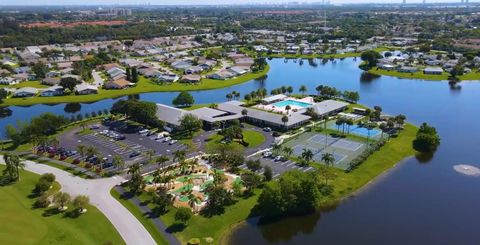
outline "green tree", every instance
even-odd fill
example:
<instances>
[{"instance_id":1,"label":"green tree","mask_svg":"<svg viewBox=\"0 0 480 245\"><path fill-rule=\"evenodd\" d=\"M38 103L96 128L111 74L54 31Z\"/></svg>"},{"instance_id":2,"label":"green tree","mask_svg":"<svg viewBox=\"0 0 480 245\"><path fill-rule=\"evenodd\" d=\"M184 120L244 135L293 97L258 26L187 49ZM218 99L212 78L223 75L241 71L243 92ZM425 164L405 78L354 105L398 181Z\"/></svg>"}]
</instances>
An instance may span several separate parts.
<instances>
[{"instance_id":1,"label":"green tree","mask_svg":"<svg viewBox=\"0 0 480 245\"><path fill-rule=\"evenodd\" d=\"M63 192L59 192L55 194L53 198L53 202L59 206L59 210L64 210L66 209L66 205L71 201L71 196L67 193Z\"/></svg>"},{"instance_id":2,"label":"green tree","mask_svg":"<svg viewBox=\"0 0 480 245\"><path fill-rule=\"evenodd\" d=\"M195 101L194 100L193 96L189 93L185 91L182 91L172 102L173 105L178 106L187 107L193 105Z\"/></svg>"},{"instance_id":3,"label":"green tree","mask_svg":"<svg viewBox=\"0 0 480 245\"><path fill-rule=\"evenodd\" d=\"M134 194L138 193L143 187L143 179L140 173L141 169L141 165L138 163L134 163L136 164L131 165L128 170L127 173L130 174L130 179L128 183L129 189L130 187L130 192Z\"/></svg>"},{"instance_id":4,"label":"green tree","mask_svg":"<svg viewBox=\"0 0 480 245\"><path fill-rule=\"evenodd\" d=\"M6 167L3 171L3 175L8 177L9 182L10 181L16 181L20 179L20 169L24 169L25 165L25 164L19 157L19 156L8 152L3 155L3 157Z\"/></svg>"},{"instance_id":5,"label":"green tree","mask_svg":"<svg viewBox=\"0 0 480 245\"><path fill-rule=\"evenodd\" d=\"M265 181L269 181L272 180L273 176L272 170L270 166L266 165L264 167L264 171L263 173Z\"/></svg>"},{"instance_id":6,"label":"green tree","mask_svg":"<svg viewBox=\"0 0 480 245\"><path fill-rule=\"evenodd\" d=\"M325 165L329 166L333 166L334 162L335 164L335 159L333 155L334 154L329 153L325 153L321 155L321 159L325 164Z\"/></svg>"},{"instance_id":7,"label":"green tree","mask_svg":"<svg viewBox=\"0 0 480 245\"><path fill-rule=\"evenodd\" d=\"M420 127L417 133L416 137L413 142L413 148L418 151L421 152L431 152L435 151L440 144L440 138L436 130L436 128L431 126L426 123L423 123Z\"/></svg>"},{"instance_id":8,"label":"green tree","mask_svg":"<svg viewBox=\"0 0 480 245\"><path fill-rule=\"evenodd\" d=\"M184 225L186 225L189 220L190 220L192 216L192 212L190 208L184 207L179 207L176 212L174 216L175 221L176 221Z\"/></svg>"},{"instance_id":9,"label":"green tree","mask_svg":"<svg viewBox=\"0 0 480 245\"><path fill-rule=\"evenodd\" d=\"M123 169L125 166L125 160L119 155L115 155L114 157L113 155L112 162L113 166L119 169Z\"/></svg>"},{"instance_id":10,"label":"green tree","mask_svg":"<svg viewBox=\"0 0 480 245\"><path fill-rule=\"evenodd\" d=\"M301 85L299 89L299 92L303 93L301 94L304 95L307 91L307 87L305 85Z\"/></svg>"},{"instance_id":11,"label":"green tree","mask_svg":"<svg viewBox=\"0 0 480 245\"><path fill-rule=\"evenodd\" d=\"M312 151L309 149L305 149L307 148L303 149L303 150L301 154L301 157L304 161L306 166L307 165L311 162L311 159L312 161L314 155Z\"/></svg>"},{"instance_id":12,"label":"green tree","mask_svg":"<svg viewBox=\"0 0 480 245\"><path fill-rule=\"evenodd\" d=\"M245 163L248 169L254 172L256 172L261 169L262 166L260 161L259 159L255 160L251 160L251 159L247 161L245 162L247 163Z\"/></svg>"},{"instance_id":13,"label":"green tree","mask_svg":"<svg viewBox=\"0 0 480 245\"><path fill-rule=\"evenodd\" d=\"M203 124L201 120L195 116L191 114L185 114L180 120L180 128L184 131L188 133L189 137L192 137L194 133L199 131L202 128Z\"/></svg>"},{"instance_id":14,"label":"green tree","mask_svg":"<svg viewBox=\"0 0 480 245\"><path fill-rule=\"evenodd\" d=\"M261 183L261 176L253 172L249 171L246 172L241 175L241 177L242 181L246 189L247 194L251 194L255 188L257 188Z\"/></svg>"},{"instance_id":15,"label":"green tree","mask_svg":"<svg viewBox=\"0 0 480 245\"><path fill-rule=\"evenodd\" d=\"M67 89L72 92L74 91L76 85L80 83L78 80L72 77L64 77L66 78L61 78L59 85L63 87L65 89Z\"/></svg>"},{"instance_id":16,"label":"green tree","mask_svg":"<svg viewBox=\"0 0 480 245\"><path fill-rule=\"evenodd\" d=\"M74 198L72 203L75 208L79 214L86 212L86 208L84 207L88 206L89 202L89 197L84 195L79 195Z\"/></svg>"},{"instance_id":17,"label":"green tree","mask_svg":"<svg viewBox=\"0 0 480 245\"><path fill-rule=\"evenodd\" d=\"M377 52L373 50L369 50L364 52L361 54L361 60L367 62L369 68L376 66L378 59L382 58L382 55Z\"/></svg>"}]
</instances>

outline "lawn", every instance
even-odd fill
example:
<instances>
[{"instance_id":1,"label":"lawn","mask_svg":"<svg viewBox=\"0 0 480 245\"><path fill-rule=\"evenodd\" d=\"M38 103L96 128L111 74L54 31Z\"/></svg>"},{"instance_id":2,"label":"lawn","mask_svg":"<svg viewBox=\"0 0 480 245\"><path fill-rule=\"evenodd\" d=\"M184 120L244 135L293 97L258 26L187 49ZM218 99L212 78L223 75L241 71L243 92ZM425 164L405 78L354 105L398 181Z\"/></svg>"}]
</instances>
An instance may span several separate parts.
<instances>
[{"instance_id":1,"label":"lawn","mask_svg":"<svg viewBox=\"0 0 480 245\"><path fill-rule=\"evenodd\" d=\"M253 130L246 129L244 130L243 131L244 141L248 143L248 147L251 148L256 147L262 144L265 140L265 139L264 135L258 132ZM223 136L218 134L213 134L209 139L206 145L207 152L208 151L215 149L216 145L221 144L222 139L223 141ZM243 150L244 146L238 142L236 141L232 143L232 145L239 150Z\"/></svg>"},{"instance_id":2,"label":"lawn","mask_svg":"<svg viewBox=\"0 0 480 245\"><path fill-rule=\"evenodd\" d=\"M232 79L224 80L203 79L199 84L187 84L178 82L164 85L157 84L144 77L140 77L136 86L128 89L118 90L109 90L99 89L98 94L84 95L70 95L64 96L42 97L37 96L29 98L9 98L4 100L4 105L30 105L43 103L47 104L79 102L90 102L110 98L114 98L132 94L136 94L150 92L166 92L189 91L206 90L215 89L232 86L252 80L266 75L269 70L268 65L265 70L255 73L249 73Z\"/></svg>"},{"instance_id":3,"label":"lawn","mask_svg":"<svg viewBox=\"0 0 480 245\"><path fill-rule=\"evenodd\" d=\"M450 74L446 72L444 72L440 75L424 74L421 70L414 73L407 73L396 71L391 71L385 70L378 68L373 68L368 71L368 72L375 75L381 75L410 79L419 79L437 81L444 81L449 80ZM463 80L467 81L468 80L480 80L480 74L477 70L473 70L473 71L464 75L458 76L459 79L463 81Z\"/></svg>"},{"instance_id":4,"label":"lawn","mask_svg":"<svg viewBox=\"0 0 480 245\"><path fill-rule=\"evenodd\" d=\"M32 205L35 200L29 197L39 176L26 171L22 171L20 181L11 185L0 187L0 229L0 244L103 244L107 243L116 244L124 244L124 242L113 226L103 215L99 210L92 206L87 207L88 212L76 218L70 218L60 214L49 216L42 216L46 214L45 209L32 209ZM5 168L2 164L0 170Z\"/></svg>"},{"instance_id":5,"label":"lawn","mask_svg":"<svg viewBox=\"0 0 480 245\"><path fill-rule=\"evenodd\" d=\"M249 217L251 210L257 202L259 191L257 191L255 195L246 199L240 198L238 202L233 205L225 208L225 214L214 216L209 218L199 215L194 216L188 221L188 225L184 230L173 233L183 244L187 244L188 240L192 238L199 238L203 242L200 244L207 244L204 239L210 237L214 239L213 244L218 244L224 234L236 223L243 221ZM165 243L161 243L156 239L162 240L160 231L159 233L151 222L137 207L127 200L121 199L118 193L112 189L111 194L136 216L139 221L143 224L159 244L167 244ZM175 210L172 206L169 212L159 217L168 227L175 224L174 218ZM156 207L150 202L151 198L148 194L142 193L138 198L143 202L148 203L147 206L152 209Z\"/></svg>"},{"instance_id":6,"label":"lawn","mask_svg":"<svg viewBox=\"0 0 480 245\"><path fill-rule=\"evenodd\" d=\"M0 88L21 88L26 87L43 88L48 88L49 86L41 84L40 81L39 81L33 80L35 81L27 81L23 82L13 85L0 85Z\"/></svg>"},{"instance_id":7,"label":"lawn","mask_svg":"<svg viewBox=\"0 0 480 245\"><path fill-rule=\"evenodd\" d=\"M415 151L412 147L412 141L414 140L418 128L415 126L407 123L405 129L401 132L397 138L392 138L381 150L374 153L363 163L356 169L349 173L338 170L337 173L337 177L334 182L335 190L335 194L331 199L339 199L348 195L357 190L382 173L393 167L393 166L410 156L414 155Z\"/></svg>"}]
</instances>

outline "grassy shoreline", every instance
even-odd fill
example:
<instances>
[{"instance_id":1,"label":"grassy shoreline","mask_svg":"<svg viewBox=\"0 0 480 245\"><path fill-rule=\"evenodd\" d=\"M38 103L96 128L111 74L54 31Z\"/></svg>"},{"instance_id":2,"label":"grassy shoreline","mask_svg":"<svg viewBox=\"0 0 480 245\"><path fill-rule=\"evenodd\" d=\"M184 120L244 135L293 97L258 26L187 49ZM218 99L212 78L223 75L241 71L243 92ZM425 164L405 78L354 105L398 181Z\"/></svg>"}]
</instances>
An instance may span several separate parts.
<instances>
[{"instance_id":1,"label":"grassy shoreline","mask_svg":"<svg viewBox=\"0 0 480 245\"><path fill-rule=\"evenodd\" d=\"M293 59L294 58L311 59L315 58L326 59L335 59L348 58L359 57L361 56L361 52L346 52L348 53L336 54L308 54L310 55L304 54L284 54L286 53L278 54L274 54L266 55L267 58L285 58L289 59L289 58ZM389 50L391 49L387 47L379 47L379 48L372 49L378 52L390 51Z\"/></svg>"},{"instance_id":2,"label":"grassy shoreline","mask_svg":"<svg viewBox=\"0 0 480 245\"><path fill-rule=\"evenodd\" d=\"M199 84L193 84L175 83L164 85L160 85L156 84L149 79L141 77L135 87L121 90L109 90L99 89L98 94L84 95L72 95L48 97L39 97L39 96L27 98L11 98L5 99L1 105L6 106L27 106L37 104L79 103L93 102L105 99L115 98L133 94L136 94L152 92L170 92L191 91L195 91L217 89L236 85L255 79L259 78L268 74L270 68L268 66L262 71L254 73L249 73L232 79L224 80L203 79Z\"/></svg>"},{"instance_id":3,"label":"grassy shoreline","mask_svg":"<svg viewBox=\"0 0 480 245\"><path fill-rule=\"evenodd\" d=\"M375 75L395 77L397 78L412 79L426 80L435 81L448 81L451 74L444 72L440 75L424 74L421 70L414 73L404 73L404 72L384 70L379 68L375 67L367 71L371 74ZM471 72L457 77L461 81L480 80L480 72L475 70Z\"/></svg>"}]
</instances>

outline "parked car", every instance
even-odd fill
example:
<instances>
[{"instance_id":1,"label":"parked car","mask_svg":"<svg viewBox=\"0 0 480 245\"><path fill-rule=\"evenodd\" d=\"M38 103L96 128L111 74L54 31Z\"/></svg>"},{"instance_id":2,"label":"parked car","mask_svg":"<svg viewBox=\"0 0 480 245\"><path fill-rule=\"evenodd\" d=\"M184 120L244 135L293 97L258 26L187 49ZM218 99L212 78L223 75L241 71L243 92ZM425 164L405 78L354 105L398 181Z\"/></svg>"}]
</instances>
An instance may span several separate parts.
<instances>
[{"instance_id":1,"label":"parked car","mask_svg":"<svg viewBox=\"0 0 480 245\"><path fill-rule=\"evenodd\" d=\"M129 154L129 158L132 158L140 155L140 152L136 151L133 152Z\"/></svg>"},{"instance_id":2,"label":"parked car","mask_svg":"<svg viewBox=\"0 0 480 245\"><path fill-rule=\"evenodd\" d=\"M265 158L271 157L272 156L272 152L268 151L266 152L264 152L263 155Z\"/></svg>"},{"instance_id":3,"label":"parked car","mask_svg":"<svg viewBox=\"0 0 480 245\"><path fill-rule=\"evenodd\" d=\"M91 125L90 128L90 129L94 130L92 129L98 129L101 127L98 125Z\"/></svg>"},{"instance_id":4,"label":"parked car","mask_svg":"<svg viewBox=\"0 0 480 245\"><path fill-rule=\"evenodd\" d=\"M273 130L269 127L265 127L264 126L263 131L267 132L271 132Z\"/></svg>"},{"instance_id":5,"label":"parked car","mask_svg":"<svg viewBox=\"0 0 480 245\"><path fill-rule=\"evenodd\" d=\"M167 137L165 138L164 138L163 142L165 143L170 141L171 139L171 137Z\"/></svg>"},{"instance_id":6,"label":"parked car","mask_svg":"<svg viewBox=\"0 0 480 245\"><path fill-rule=\"evenodd\" d=\"M174 140L174 139L170 141L169 144L170 145L172 145L178 142L178 140Z\"/></svg>"},{"instance_id":7,"label":"parked car","mask_svg":"<svg viewBox=\"0 0 480 245\"><path fill-rule=\"evenodd\" d=\"M149 130L145 129L138 131L138 134L145 134L149 132Z\"/></svg>"},{"instance_id":8,"label":"parked car","mask_svg":"<svg viewBox=\"0 0 480 245\"><path fill-rule=\"evenodd\" d=\"M274 159L274 161L283 161L284 157L282 156L276 156Z\"/></svg>"}]
</instances>

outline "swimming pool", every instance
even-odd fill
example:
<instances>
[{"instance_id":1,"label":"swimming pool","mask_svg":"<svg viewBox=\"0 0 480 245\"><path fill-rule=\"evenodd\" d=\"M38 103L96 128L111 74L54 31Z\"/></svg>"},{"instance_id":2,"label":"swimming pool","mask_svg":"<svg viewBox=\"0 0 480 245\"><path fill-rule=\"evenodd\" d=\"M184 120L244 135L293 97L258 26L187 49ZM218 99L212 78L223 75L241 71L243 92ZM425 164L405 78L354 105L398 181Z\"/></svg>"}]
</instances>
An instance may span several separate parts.
<instances>
[{"instance_id":1,"label":"swimming pool","mask_svg":"<svg viewBox=\"0 0 480 245\"><path fill-rule=\"evenodd\" d=\"M288 105L292 106L301 107L305 108L311 106L312 104L304 102L292 100L286 100L278 102L271 104L276 107L286 107Z\"/></svg>"}]
</instances>

